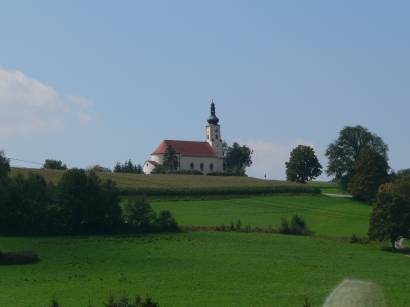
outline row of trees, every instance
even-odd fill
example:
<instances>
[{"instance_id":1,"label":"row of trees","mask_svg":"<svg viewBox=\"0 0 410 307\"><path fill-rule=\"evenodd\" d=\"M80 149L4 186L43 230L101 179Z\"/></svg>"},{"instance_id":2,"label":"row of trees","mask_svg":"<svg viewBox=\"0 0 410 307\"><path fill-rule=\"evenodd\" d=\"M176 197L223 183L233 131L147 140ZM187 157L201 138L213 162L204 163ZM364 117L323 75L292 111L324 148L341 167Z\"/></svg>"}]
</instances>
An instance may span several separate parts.
<instances>
[{"instance_id":1,"label":"row of trees","mask_svg":"<svg viewBox=\"0 0 410 307\"><path fill-rule=\"evenodd\" d=\"M71 169L65 172L57 185L46 182L42 176L31 174L24 176L20 174L14 177L9 176L10 168L8 159L0 152L0 233L5 234L31 235L48 234L90 234L130 232L167 231L177 230L177 224L169 211L162 212L157 216L147 201L143 198L135 199L129 202L122 208L120 204L120 192L112 180L103 181L92 171L87 171L80 169Z\"/></svg>"},{"instance_id":2,"label":"row of trees","mask_svg":"<svg viewBox=\"0 0 410 307\"><path fill-rule=\"evenodd\" d=\"M333 176L335 181L339 183L342 189L349 192L356 198L361 200L370 202L375 196L380 185L393 179L389 173L388 157L387 153L388 147L380 137L361 126L343 128L336 140L327 147L326 155L329 160L328 166L326 172L329 176ZM303 183L314 179L322 174L322 167L312 147L303 145L300 145L291 151L289 162L286 162L286 172L288 180Z\"/></svg>"},{"instance_id":3,"label":"row of trees","mask_svg":"<svg viewBox=\"0 0 410 307\"><path fill-rule=\"evenodd\" d=\"M114 172L123 173L132 173L139 174L143 173L143 169L141 165L139 164L135 164L129 159L123 163L117 162L113 170ZM44 163L43 164L43 168L46 169L63 170L67 170L67 166L60 160L50 159L46 159ZM112 171L108 168L104 167L100 165L95 165L88 168L88 170L91 170L97 172L110 172Z\"/></svg>"}]
</instances>

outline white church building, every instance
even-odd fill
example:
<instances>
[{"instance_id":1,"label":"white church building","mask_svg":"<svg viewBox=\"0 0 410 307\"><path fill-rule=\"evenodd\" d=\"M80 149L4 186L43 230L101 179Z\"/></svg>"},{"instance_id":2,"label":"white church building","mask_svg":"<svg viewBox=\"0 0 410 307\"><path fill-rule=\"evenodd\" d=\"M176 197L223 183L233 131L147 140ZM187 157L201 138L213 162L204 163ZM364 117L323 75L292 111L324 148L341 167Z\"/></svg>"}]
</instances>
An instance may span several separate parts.
<instances>
[{"instance_id":1,"label":"white church building","mask_svg":"<svg viewBox=\"0 0 410 307\"><path fill-rule=\"evenodd\" d=\"M150 174L156 166L163 163L165 152L170 145L175 151L179 160L179 170L197 170L206 174L210 172L223 172L223 151L221 135L221 131L218 118L215 113L215 105L213 101L211 103L211 112L206 129L206 141L192 141L170 140L163 140L151 155L151 159L144 163L143 170L145 174Z\"/></svg>"}]
</instances>

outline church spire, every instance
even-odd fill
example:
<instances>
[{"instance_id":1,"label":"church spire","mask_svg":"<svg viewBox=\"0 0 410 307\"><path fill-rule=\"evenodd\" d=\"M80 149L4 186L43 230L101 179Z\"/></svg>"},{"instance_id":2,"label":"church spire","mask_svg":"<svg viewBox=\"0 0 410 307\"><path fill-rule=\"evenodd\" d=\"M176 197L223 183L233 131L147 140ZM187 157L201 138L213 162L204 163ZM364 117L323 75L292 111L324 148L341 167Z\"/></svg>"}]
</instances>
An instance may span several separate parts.
<instances>
[{"instance_id":1,"label":"church spire","mask_svg":"<svg viewBox=\"0 0 410 307\"><path fill-rule=\"evenodd\" d=\"M208 121L209 124L217 125L219 122L219 120L217 116L216 115L215 108L215 104L212 98L211 103L211 113L209 118Z\"/></svg>"}]
</instances>

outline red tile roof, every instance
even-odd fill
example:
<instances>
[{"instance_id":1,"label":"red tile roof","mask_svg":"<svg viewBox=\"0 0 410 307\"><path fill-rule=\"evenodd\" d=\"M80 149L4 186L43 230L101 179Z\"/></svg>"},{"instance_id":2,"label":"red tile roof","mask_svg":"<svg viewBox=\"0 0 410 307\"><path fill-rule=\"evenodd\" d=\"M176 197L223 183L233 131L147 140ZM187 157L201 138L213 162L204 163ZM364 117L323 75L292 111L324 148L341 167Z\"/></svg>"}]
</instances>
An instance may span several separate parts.
<instances>
[{"instance_id":1,"label":"red tile roof","mask_svg":"<svg viewBox=\"0 0 410 307\"><path fill-rule=\"evenodd\" d=\"M165 154L167 147L169 146L173 147L177 154L185 156L209 157L217 158L217 156L214 150L210 145L208 142L189 141L165 140L160 143L160 144L157 148L151 155L156 155Z\"/></svg>"}]
</instances>

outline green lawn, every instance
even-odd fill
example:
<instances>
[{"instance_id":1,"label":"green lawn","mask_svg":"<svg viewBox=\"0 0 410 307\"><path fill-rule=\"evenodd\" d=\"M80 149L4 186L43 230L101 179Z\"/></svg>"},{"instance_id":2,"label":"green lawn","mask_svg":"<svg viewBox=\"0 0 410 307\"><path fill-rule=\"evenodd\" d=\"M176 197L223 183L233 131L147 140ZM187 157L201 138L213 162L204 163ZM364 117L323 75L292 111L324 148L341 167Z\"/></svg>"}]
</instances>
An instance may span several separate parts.
<instances>
[{"instance_id":1,"label":"green lawn","mask_svg":"<svg viewBox=\"0 0 410 307\"><path fill-rule=\"evenodd\" d=\"M277 228L282 217L290 218L294 213L304 217L308 225L317 235L328 236L348 236L355 234L364 236L367 232L369 215L371 210L370 206L350 199L334 198L323 196L281 196L277 195L265 197L259 196L244 198L222 200L157 202L152 204L155 210L169 210L173 213L180 224L186 226L217 226L223 224L227 225L240 219L243 225Z\"/></svg>"},{"instance_id":2,"label":"green lawn","mask_svg":"<svg viewBox=\"0 0 410 307\"><path fill-rule=\"evenodd\" d=\"M56 296L65 307L87 306L89 301L96 306L102 306L102 301L110 294L131 294L135 292L152 295L163 306L302 306L305 294L309 297L314 306L319 306L333 287L346 277L373 281L381 286L390 307L408 306L410 299L410 285L407 281L410 259L400 254L384 252L373 246L352 244L324 239L255 233L238 233L196 232L171 235L150 235L143 237L99 237L37 238L0 238L0 248L9 250L30 249L38 251L43 261L35 265L0 267L0 306L46 306L52 296Z\"/></svg>"}]
</instances>

